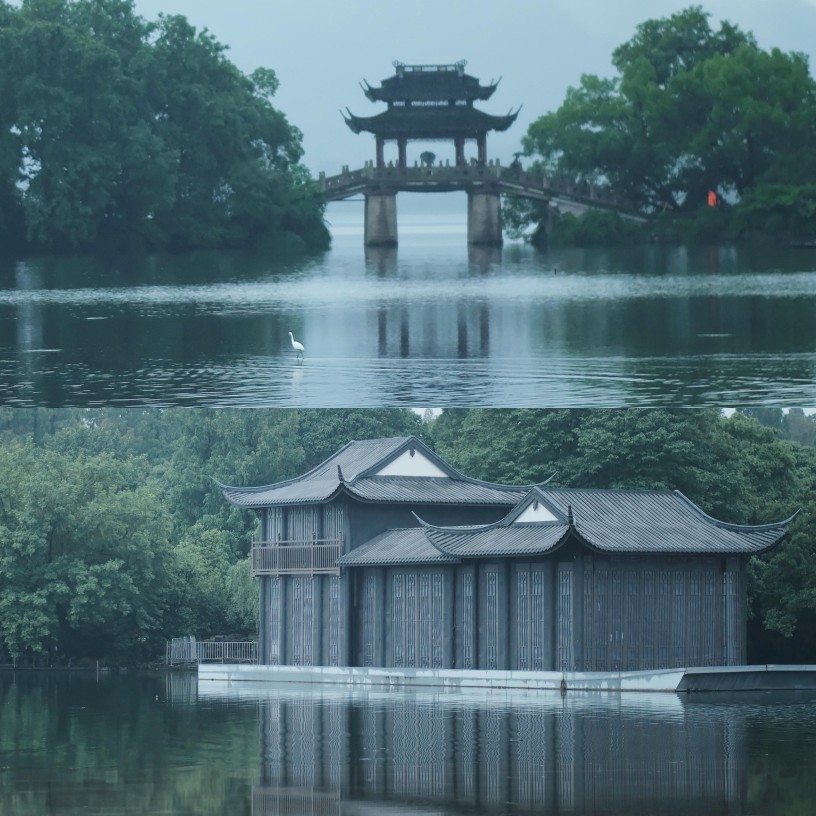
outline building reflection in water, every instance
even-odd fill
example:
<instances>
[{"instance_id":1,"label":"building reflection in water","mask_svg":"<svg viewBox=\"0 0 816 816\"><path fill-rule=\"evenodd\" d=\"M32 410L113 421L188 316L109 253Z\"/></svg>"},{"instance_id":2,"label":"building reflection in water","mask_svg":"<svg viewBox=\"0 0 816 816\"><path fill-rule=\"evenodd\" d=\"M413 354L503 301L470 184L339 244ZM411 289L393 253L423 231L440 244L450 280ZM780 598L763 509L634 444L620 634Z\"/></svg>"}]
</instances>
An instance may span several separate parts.
<instances>
[{"instance_id":1,"label":"building reflection in water","mask_svg":"<svg viewBox=\"0 0 816 816\"><path fill-rule=\"evenodd\" d=\"M349 814L367 811L409 812L413 808L458 808L524 812L616 814L744 813L746 790L746 739L744 718L736 708L667 695L559 695L360 692L326 687L303 692L282 688L248 691L216 683L201 683L199 697L246 696L259 701L261 778L252 791L252 816L290 813Z\"/></svg>"}]
</instances>

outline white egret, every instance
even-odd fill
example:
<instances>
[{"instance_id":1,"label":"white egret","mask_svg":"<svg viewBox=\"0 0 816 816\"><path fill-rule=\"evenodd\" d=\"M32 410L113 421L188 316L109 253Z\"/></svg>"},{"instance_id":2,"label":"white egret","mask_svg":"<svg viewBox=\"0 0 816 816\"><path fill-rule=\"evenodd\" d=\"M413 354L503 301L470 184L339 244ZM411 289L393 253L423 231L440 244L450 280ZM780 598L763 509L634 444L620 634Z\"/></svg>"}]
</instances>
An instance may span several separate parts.
<instances>
[{"instance_id":1,"label":"white egret","mask_svg":"<svg viewBox=\"0 0 816 816\"><path fill-rule=\"evenodd\" d=\"M305 349L304 345L300 342L294 339L292 331L288 333L290 338L292 347L297 353L297 358L302 359Z\"/></svg>"}]
</instances>

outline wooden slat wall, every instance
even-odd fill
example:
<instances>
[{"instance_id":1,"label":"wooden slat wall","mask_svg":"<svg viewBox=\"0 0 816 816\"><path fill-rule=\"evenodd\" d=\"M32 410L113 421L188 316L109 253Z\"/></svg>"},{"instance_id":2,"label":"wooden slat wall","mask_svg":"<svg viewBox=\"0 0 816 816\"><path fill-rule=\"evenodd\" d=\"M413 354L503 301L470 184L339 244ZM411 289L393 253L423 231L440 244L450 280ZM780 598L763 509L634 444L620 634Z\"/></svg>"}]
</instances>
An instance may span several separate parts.
<instances>
[{"instance_id":1,"label":"wooden slat wall","mask_svg":"<svg viewBox=\"0 0 816 816\"><path fill-rule=\"evenodd\" d=\"M723 633L733 642L738 642L740 614L734 612L729 620L738 621L735 626L723 619L728 609L736 609L742 597L738 571L723 575L719 560L714 558L686 560L679 563L661 559L635 560L595 558L591 570L584 566L584 637L588 659L584 670L603 671L623 671L723 664Z\"/></svg>"},{"instance_id":2,"label":"wooden slat wall","mask_svg":"<svg viewBox=\"0 0 816 816\"><path fill-rule=\"evenodd\" d=\"M390 623L385 639L385 659L388 666L412 668L450 668L453 660L452 639L448 633L452 612L452 578L443 568L397 568L388 570L386 608L386 618Z\"/></svg>"},{"instance_id":3,"label":"wooden slat wall","mask_svg":"<svg viewBox=\"0 0 816 816\"><path fill-rule=\"evenodd\" d=\"M292 507L287 509L287 539L291 541L310 541L321 538L321 523L322 515L320 507L310 507Z\"/></svg>"},{"instance_id":4,"label":"wooden slat wall","mask_svg":"<svg viewBox=\"0 0 816 816\"><path fill-rule=\"evenodd\" d=\"M335 539L344 540L345 522L346 513L344 505L338 502L334 502L322 506L322 533L320 537L324 539Z\"/></svg>"},{"instance_id":5,"label":"wooden slat wall","mask_svg":"<svg viewBox=\"0 0 816 816\"><path fill-rule=\"evenodd\" d=\"M262 540L268 542L274 542L284 539L286 532L285 527L284 512L282 508L278 507L271 507L265 509L265 525L262 534Z\"/></svg>"},{"instance_id":6,"label":"wooden slat wall","mask_svg":"<svg viewBox=\"0 0 816 816\"><path fill-rule=\"evenodd\" d=\"M314 603L319 594L315 592L315 582L320 580L311 576L288 576L284 579L288 585L286 610L290 637L287 643L286 665L314 665L319 648L315 643L315 612Z\"/></svg>"}]
</instances>

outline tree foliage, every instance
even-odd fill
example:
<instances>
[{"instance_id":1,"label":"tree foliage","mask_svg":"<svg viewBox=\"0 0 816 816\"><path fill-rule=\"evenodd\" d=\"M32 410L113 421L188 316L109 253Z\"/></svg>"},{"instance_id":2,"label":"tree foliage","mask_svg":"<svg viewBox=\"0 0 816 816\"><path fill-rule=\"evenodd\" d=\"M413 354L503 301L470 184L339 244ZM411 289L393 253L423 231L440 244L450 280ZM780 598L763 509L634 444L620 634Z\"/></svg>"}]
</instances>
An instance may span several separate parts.
<instances>
[{"instance_id":1,"label":"tree foliage","mask_svg":"<svg viewBox=\"0 0 816 816\"><path fill-rule=\"evenodd\" d=\"M0 236L12 239L21 224L31 246L62 250L96 247L230 247L294 236L314 247L327 244L321 200L300 161L302 154L301 135L271 103L278 81L271 69L260 69L245 77L225 56L225 48L205 30L197 31L183 16L163 15L151 23L136 15L133 0L24 0L19 8L0 3Z\"/></svg>"},{"instance_id":2,"label":"tree foliage","mask_svg":"<svg viewBox=\"0 0 816 816\"><path fill-rule=\"evenodd\" d=\"M570 88L560 108L533 121L523 141L525 151L551 176L609 187L646 215L671 214L674 220L706 212L709 190L718 193L721 211L734 205L734 218L719 219L715 225L720 235L727 229L733 234L779 231L788 236L812 232L813 186L816 182L816 161L810 146L816 133L816 87L804 54L760 50L753 36L724 21L715 29L701 6L693 6L661 20L648 20L637 27L634 37L614 50L611 61L618 74L611 78L583 75L578 86ZM710 232L713 225L704 220L697 229Z\"/></svg>"},{"instance_id":3,"label":"tree foliage","mask_svg":"<svg viewBox=\"0 0 816 816\"><path fill-rule=\"evenodd\" d=\"M143 656L156 648L172 596L170 583L169 512L160 500L157 483L150 478L144 461L131 457L119 460L107 453L76 458L37 448L29 440L9 442L0 447L0 578L0 637L12 654L56 651L71 656Z\"/></svg>"}]
</instances>

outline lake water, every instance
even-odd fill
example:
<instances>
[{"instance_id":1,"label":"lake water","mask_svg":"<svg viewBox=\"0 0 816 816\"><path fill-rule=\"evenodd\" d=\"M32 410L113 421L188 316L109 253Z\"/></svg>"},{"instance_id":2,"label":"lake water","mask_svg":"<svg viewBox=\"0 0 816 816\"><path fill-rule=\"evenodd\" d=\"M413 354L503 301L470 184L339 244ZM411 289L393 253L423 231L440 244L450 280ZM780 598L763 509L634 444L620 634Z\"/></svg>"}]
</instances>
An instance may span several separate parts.
<instances>
[{"instance_id":1,"label":"lake water","mask_svg":"<svg viewBox=\"0 0 816 816\"><path fill-rule=\"evenodd\" d=\"M457 406L804 405L816 405L816 250L657 247L651 246L614 250L554 250L542 253L520 243L506 243L502 249L467 248L463 198L459 211L400 212L398 250L363 250L361 203L332 204L327 213L335 239L330 252L286 263L257 253L200 253L182 256L37 259L0 266L0 405L363 406ZM289 330L307 347L301 364L289 343Z\"/></svg>"},{"instance_id":2,"label":"lake water","mask_svg":"<svg viewBox=\"0 0 816 816\"><path fill-rule=\"evenodd\" d=\"M0 672L0 812L5 816L76 814L423 814L519 813L700 816L705 814L767 816L813 813L816 803L816 696L802 694L674 695L476 692L471 694L355 691L344 688L258 685L237 689L226 684L201 683L191 674L125 676Z\"/></svg>"}]
</instances>

